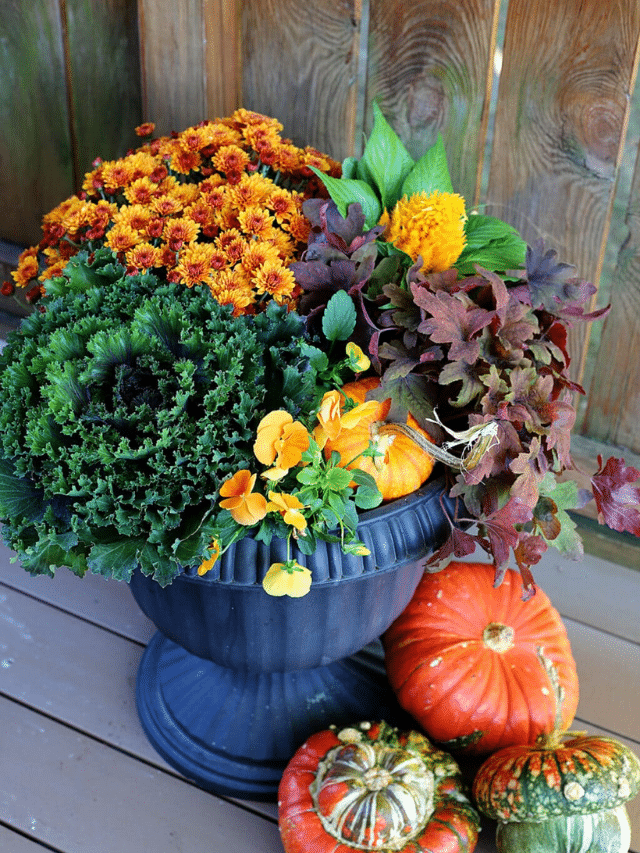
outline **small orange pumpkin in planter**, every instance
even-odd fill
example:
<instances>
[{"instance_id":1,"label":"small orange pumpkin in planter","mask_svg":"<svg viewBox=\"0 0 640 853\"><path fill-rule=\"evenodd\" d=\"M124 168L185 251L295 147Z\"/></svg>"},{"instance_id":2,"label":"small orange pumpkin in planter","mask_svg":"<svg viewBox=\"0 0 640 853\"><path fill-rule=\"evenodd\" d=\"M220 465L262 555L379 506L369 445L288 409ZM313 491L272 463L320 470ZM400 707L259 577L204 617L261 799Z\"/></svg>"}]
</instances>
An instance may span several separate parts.
<instances>
[{"instance_id":1,"label":"small orange pumpkin in planter","mask_svg":"<svg viewBox=\"0 0 640 853\"><path fill-rule=\"evenodd\" d=\"M434 466L434 459L395 424L385 422L390 406L390 401L379 402L378 407L351 429L343 429L336 438L326 442L324 451L328 459L333 450L340 454L342 466L350 469L356 467L370 474L375 480L384 500L393 500L414 492L429 478ZM374 376L343 385L342 394L357 404L365 402L367 392L378 386L379 380ZM361 455L369 446L371 441L383 455L375 459ZM428 434L421 428L410 414L406 424L428 439Z\"/></svg>"},{"instance_id":2,"label":"small orange pumpkin in planter","mask_svg":"<svg viewBox=\"0 0 640 853\"><path fill-rule=\"evenodd\" d=\"M501 585L494 588L494 566L488 564L452 562L446 569L423 577L410 604L383 636L388 677L401 705L413 716L430 738L449 748L474 755L485 755L507 745L534 743L540 734L551 732L556 721L555 701L546 675L538 663L539 646L557 669L564 696L561 725L566 731L574 718L578 702L578 678L563 620L540 588L529 601L523 601L520 574L509 568Z\"/></svg>"},{"instance_id":3,"label":"small orange pumpkin in planter","mask_svg":"<svg viewBox=\"0 0 640 853\"><path fill-rule=\"evenodd\" d=\"M355 850L404 853L471 853L476 845L479 827L478 816L465 795L458 766L452 758L434 747L423 735L416 732L401 733L385 723L362 723L356 727L325 730L310 737L289 762L279 786L279 827L285 853L351 853Z\"/></svg>"}]
</instances>

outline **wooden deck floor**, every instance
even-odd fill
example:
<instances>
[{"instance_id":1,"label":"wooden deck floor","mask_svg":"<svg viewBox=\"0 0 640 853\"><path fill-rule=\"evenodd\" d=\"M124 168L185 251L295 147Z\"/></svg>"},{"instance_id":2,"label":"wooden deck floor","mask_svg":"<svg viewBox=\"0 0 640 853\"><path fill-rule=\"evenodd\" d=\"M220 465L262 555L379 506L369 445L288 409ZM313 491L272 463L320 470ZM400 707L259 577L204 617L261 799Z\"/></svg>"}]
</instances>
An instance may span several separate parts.
<instances>
[{"instance_id":1,"label":"wooden deck floor","mask_svg":"<svg viewBox=\"0 0 640 853\"><path fill-rule=\"evenodd\" d=\"M29 577L17 564L10 564L10 552L0 547L0 850L6 853L230 853L282 853L276 821L276 806L225 800L205 792L178 776L154 751L145 738L137 718L134 697L136 670L144 647L154 628L137 608L126 585L91 576L81 580L61 570L55 580ZM580 675L581 697L576 727L611 732L640 751L640 573L594 557L576 564L550 557L535 575L565 617ZM640 851L640 797L631 804L634 851ZM494 853L493 826L487 825L481 835L478 853Z\"/></svg>"}]
</instances>

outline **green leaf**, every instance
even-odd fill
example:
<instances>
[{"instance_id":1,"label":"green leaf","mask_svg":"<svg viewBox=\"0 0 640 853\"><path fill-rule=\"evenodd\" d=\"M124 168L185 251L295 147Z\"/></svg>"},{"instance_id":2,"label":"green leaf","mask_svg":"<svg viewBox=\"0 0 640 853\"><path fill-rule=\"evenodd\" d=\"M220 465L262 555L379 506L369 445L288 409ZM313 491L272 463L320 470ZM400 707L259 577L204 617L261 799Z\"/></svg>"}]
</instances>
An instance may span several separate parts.
<instances>
[{"instance_id":1,"label":"green leaf","mask_svg":"<svg viewBox=\"0 0 640 853\"><path fill-rule=\"evenodd\" d=\"M583 555L583 547L582 540L578 532L576 524L566 510L575 509L579 504L577 483L573 481L557 482L553 474L548 473L543 479L539 486L539 492L541 499L548 498L554 502L557 508L555 514L560 526L560 533L552 539L548 539L541 533L547 542L567 557L578 559Z\"/></svg>"},{"instance_id":2,"label":"green leaf","mask_svg":"<svg viewBox=\"0 0 640 853\"><path fill-rule=\"evenodd\" d=\"M355 505L361 509L370 509L378 506L382 501L382 495L378 488L374 479L370 474L358 468L351 469L352 480L357 487L354 498Z\"/></svg>"},{"instance_id":3,"label":"green leaf","mask_svg":"<svg viewBox=\"0 0 640 853\"><path fill-rule=\"evenodd\" d=\"M138 564L138 553L145 544L143 540L121 539L111 542L94 544L90 550L87 562L92 573L119 580L129 581L132 573Z\"/></svg>"},{"instance_id":4,"label":"green leaf","mask_svg":"<svg viewBox=\"0 0 640 853\"><path fill-rule=\"evenodd\" d=\"M356 325L356 310L352 298L343 290L339 290L328 300L322 319L322 329L327 339L331 341L342 340L348 340Z\"/></svg>"},{"instance_id":5,"label":"green leaf","mask_svg":"<svg viewBox=\"0 0 640 853\"><path fill-rule=\"evenodd\" d=\"M429 194L435 191L453 193L453 188L447 162L446 152L440 133L436 142L415 164L402 184L401 195L411 196L421 192Z\"/></svg>"},{"instance_id":6,"label":"green leaf","mask_svg":"<svg viewBox=\"0 0 640 853\"><path fill-rule=\"evenodd\" d=\"M527 245L515 228L499 219L479 214L471 214L465 224L465 234L466 244L455 265L460 275L470 275L474 273L476 264L490 271L502 272L524 267Z\"/></svg>"},{"instance_id":7,"label":"green leaf","mask_svg":"<svg viewBox=\"0 0 640 853\"><path fill-rule=\"evenodd\" d=\"M308 486L314 485L318 479L318 472L314 469L310 467L306 467L297 472L296 476L296 480L303 485Z\"/></svg>"},{"instance_id":8,"label":"green leaf","mask_svg":"<svg viewBox=\"0 0 640 853\"><path fill-rule=\"evenodd\" d=\"M329 529L333 529L339 525L340 521L340 516L337 516L330 508L326 507L321 511L321 515L326 524ZM324 536L322 537L328 541L330 541L329 537Z\"/></svg>"},{"instance_id":9,"label":"green leaf","mask_svg":"<svg viewBox=\"0 0 640 853\"><path fill-rule=\"evenodd\" d=\"M348 487L352 477L351 471L344 468L333 468L328 471L326 477L327 489L339 492Z\"/></svg>"},{"instance_id":10,"label":"green leaf","mask_svg":"<svg viewBox=\"0 0 640 853\"><path fill-rule=\"evenodd\" d=\"M321 179L342 216L346 218L349 206L354 203L360 203L365 217L365 226L369 229L376 225L382 213L382 206L373 188L363 180L355 179L337 179L325 174L314 167L310 167L315 174Z\"/></svg>"},{"instance_id":11,"label":"green leaf","mask_svg":"<svg viewBox=\"0 0 640 853\"><path fill-rule=\"evenodd\" d=\"M56 568L66 566L75 574L81 577L86 573L87 567L86 560L83 554L74 551L74 547L77 543L77 536L72 533L58 535L49 533L47 539L40 540L33 546L28 548L25 553L20 555L20 563L25 570L32 574L42 574L53 576Z\"/></svg>"},{"instance_id":12,"label":"green leaf","mask_svg":"<svg viewBox=\"0 0 640 853\"><path fill-rule=\"evenodd\" d=\"M342 165L342 179L353 179L357 177L357 172L358 162L357 158L353 157L348 157L343 160Z\"/></svg>"},{"instance_id":13,"label":"green leaf","mask_svg":"<svg viewBox=\"0 0 640 853\"><path fill-rule=\"evenodd\" d=\"M313 555L317 548L317 542L316 538L311 530L307 529L305 537L301 536L297 539L297 546L301 552L306 555Z\"/></svg>"},{"instance_id":14,"label":"green leaf","mask_svg":"<svg viewBox=\"0 0 640 853\"><path fill-rule=\"evenodd\" d=\"M354 499L356 506L361 509L371 509L379 506L382 501L382 495L377 488L373 489L361 486L356 491Z\"/></svg>"},{"instance_id":15,"label":"green leaf","mask_svg":"<svg viewBox=\"0 0 640 853\"><path fill-rule=\"evenodd\" d=\"M329 365L329 360L327 354L322 350L303 341L301 344L301 351L303 355L309 359L309 364L316 372L320 373L328 369Z\"/></svg>"},{"instance_id":16,"label":"green leaf","mask_svg":"<svg viewBox=\"0 0 640 853\"><path fill-rule=\"evenodd\" d=\"M389 210L394 206L402 193L403 182L414 166L414 161L407 151L403 143L388 123L378 105L374 101L373 105L374 121L372 132L366 144L363 155L358 165L358 176L371 183L376 187L384 208Z\"/></svg>"},{"instance_id":17,"label":"green leaf","mask_svg":"<svg viewBox=\"0 0 640 853\"><path fill-rule=\"evenodd\" d=\"M13 466L7 459L1 459L0 464L0 516L4 518L19 518L27 522L35 522L43 515L43 490L36 488L31 481L21 478L17 475Z\"/></svg>"},{"instance_id":18,"label":"green leaf","mask_svg":"<svg viewBox=\"0 0 640 853\"><path fill-rule=\"evenodd\" d=\"M336 492L330 490L327 494L327 498L329 505L336 515L340 518L344 517L346 503L344 498Z\"/></svg>"}]
</instances>

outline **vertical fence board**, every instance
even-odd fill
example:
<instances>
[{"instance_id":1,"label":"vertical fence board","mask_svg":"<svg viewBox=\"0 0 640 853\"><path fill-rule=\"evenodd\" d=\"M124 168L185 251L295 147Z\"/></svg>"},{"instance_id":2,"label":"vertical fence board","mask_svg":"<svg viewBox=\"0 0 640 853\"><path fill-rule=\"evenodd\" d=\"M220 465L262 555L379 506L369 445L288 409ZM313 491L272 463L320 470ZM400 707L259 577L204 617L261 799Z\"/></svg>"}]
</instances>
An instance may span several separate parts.
<instances>
[{"instance_id":1,"label":"vertical fence board","mask_svg":"<svg viewBox=\"0 0 640 853\"><path fill-rule=\"evenodd\" d=\"M122 155L136 142L134 128L141 120L140 71L136 0L66 0L67 22L73 117L76 147L76 172L80 179L89 168L93 159L98 155L108 160Z\"/></svg>"},{"instance_id":2,"label":"vertical fence board","mask_svg":"<svg viewBox=\"0 0 640 853\"><path fill-rule=\"evenodd\" d=\"M635 74L640 20L640 4L618 0L605 4L598 0L568 0L561 4L510 0L509 5L488 192L489 211L513 223L530 243L541 236L547 245L556 248L562 260L575 264L583 277L598 280L606 240L617 168L628 117L629 94ZM585 328L576 328L572 334L571 352L580 366L585 343Z\"/></svg>"},{"instance_id":3,"label":"vertical fence board","mask_svg":"<svg viewBox=\"0 0 640 853\"><path fill-rule=\"evenodd\" d=\"M242 0L204 0L205 43L206 103L206 115L202 117L211 119L228 115L241 105L242 97L241 87L242 69L241 41L242 11Z\"/></svg>"},{"instance_id":4,"label":"vertical fence board","mask_svg":"<svg viewBox=\"0 0 640 853\"><path fill-rule=\"evenodd\" d=\"M613 279L611 298L611 312L605 321L588 398L583 429L591 438L626 447L640 454L640 385L638 381L638 370L640 363L640 150L639 146L626 219L628 237L620 251Z\"/></svg>"},{"instance_id":5,"label":"vertical fence board","mask_svg":"<svg viewBox=\"0 0 640 853\"><path fill-rule=\"evenodd\" d=\"M66 79L58 0L2 0L0 20L0 203L2 214L0 221L0 238L24 244L38 241L40 237L40 224L43 214L73 192L73 174L66 92Z\"/></svg>"},{"instance_id":6,"label":"vertical fence board","mask_svg":"<svg viewBox=\"0 0 640 853\"><path fill-rule=\"evenodd\" d=\"M355 101L358 70L359 0L319 0L301 7L297 0L246 0L243 4L243 106L278 118L284 126L284 133L299 145L313 145L339 160L353 151Z\"/></svg>"},{"instance_id":7,"label":"vertical fence board","mask_svg":"<svg viewBox=\"0 0 640 853\"><path fill-rule=\"evenodd\" d=\"M500 0L419 0L410 4L397 0L383 3L371 2L371 26L369 42L366 121L370 128L370 103L376 100L413 157L418 158L436 140L439 131L443 135L454 187L471 203L475 200L481 171L490 100L496 25Z\"/></svg>"},{"instance_id":8,"label":"vertical fence board","mask_svg":"<svg viewBox=\"0 0 640 853\"><path fill-rule=\"evenodd\" d=\"M206 77L204 73L205 64L203 0L182 0L178 3L157 2L157 0L138 0L142 69L143 111L144 120L156 122L156 133L167 134L174 130L179 131L206 118Z\"/></svg>"}]
</instances>

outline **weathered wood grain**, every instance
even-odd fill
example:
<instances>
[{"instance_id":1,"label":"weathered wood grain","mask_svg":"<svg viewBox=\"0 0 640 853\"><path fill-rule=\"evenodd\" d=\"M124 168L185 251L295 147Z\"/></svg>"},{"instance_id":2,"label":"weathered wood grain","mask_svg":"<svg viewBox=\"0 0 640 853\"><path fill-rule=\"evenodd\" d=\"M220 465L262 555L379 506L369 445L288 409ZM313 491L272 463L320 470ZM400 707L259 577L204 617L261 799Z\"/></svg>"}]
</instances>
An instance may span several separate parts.
<instances>
[{"instance_id":1,"label":"weathered wood grain","mask_svg":"<svg viewBox=\"0 0 640 853\"><path fill-rule=\"evenodd\" d=\"M637 620L640 609L640 573L592 555L582 560L569 560L552 547L533 568L534 580L547 594L562 615L586 626L621 637L640 646L640 625ZM640 740L640 719L637 735Z\"/></svg>"},{"instance_id":2,"label":"weathered wood grain","mask_svg":"<svg viewBox=\"0 0 640 853\"><path fill-rule=\"evenodd\" d=\"M367 132L371 123L371 101L376 100L414 158L420 157L435 141L439 132L443 135L454 187L471 203L476 199L481 172L490 102L496 27L499 0L421 0L411 3L394 0L386 3L370 3L371 23L369 45L365 120Z\"/></svg>"},{"instance_id":3,"label":"weathered wood grain","mask_svg":"<svg viewBox=\"0 0 640 853\"><path fill-rule=\"evenodd\" d=\"M23 245L40 240L40 221L44 214L73 191L73 169L67 101L63 38L58 0L3 0L0 21L0 237Z\"/></svg>"},{"instance_id":4,"label":"weathered wood grain","mask_svg":"<svg viewBox=\"0 0 640 853\"><path fill-rule=\"evenodd\" d=\"M488 193L489 212L513 223L530 243L540 237L557 249L561 259L576 265L582 277L597 281L601 266L621 147L628 118L629 96L636 70L640 28L640 5L620 0L605 4L597 0L569 0L561 4L511 0L508 9L503 62L497 106ZM575 365L575 375L580 375L586 333L584 327L574 331L571 349Z\"/></svg>"},{"instance_id":5,"label":"weathered wood grain","mask_svg":"<svg viewBox=\"0 0 640 853\"><path fill-rule=\"evenodd\" d=\"M284 126L284 133L299 145L312 145L339 160L353 151L356 87L358 76L359 21L359 3L348 0L319 0L301 7L296 0L244 0L243 9L243 106L278 118Z\"/></svg>"},{"instance_id":6,"label":"weathered wood grain","mask_svg":"<svg viewBox=\"0 0 640 853\"><path fill-rule=\"evenodd\" d=\"M179 3L159 3L154 0L139 0L139 17L142 83L143 116L145 121L155 121L157 134L167 134L174 130L179 131L200 121L206 117L204 26L203 13L203 0L183 0Z\"/></svg>"},{"instance_id":7,"label":"weathered wood grain","mask_svg":"<svg viewBox=\"0 0 640 853\"><path fill-rule=\"evenodd\" d=\"M593 438L630 448L633 452L640 453L640 383L639 379L640 361L640 148L636 162L626 220L628 236L619 252L611 292L611 312L605 319L582 429Z\"/></svg>"},{"instance_id":8,"label":"weathered wood grain","mask_svg":"<svg viewBox=\"0 0 640 853\"><path fill-rule=\"evenodd\" d=\"M206 115L202 117L211 119L231 114L242 102L242 50L241 46L242 28L242 0L203 0L203 5L205 44L205 93Z\"/></svg>"},{"instance_id":9,"label":"weathered wood grain","mask_svg":"<svg viewBox=\"0 0 640 853\"><path fill-rule=\"evenodd\" d=\"M65 0L68 47L69 79L75 147L74 155L77 186L80 190L82 178L96 156L111 159L124 155L129 148L139 143L133 129L141 122L141 83L136 0Z\"/></svg>"}]
</instances>

